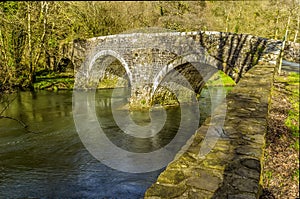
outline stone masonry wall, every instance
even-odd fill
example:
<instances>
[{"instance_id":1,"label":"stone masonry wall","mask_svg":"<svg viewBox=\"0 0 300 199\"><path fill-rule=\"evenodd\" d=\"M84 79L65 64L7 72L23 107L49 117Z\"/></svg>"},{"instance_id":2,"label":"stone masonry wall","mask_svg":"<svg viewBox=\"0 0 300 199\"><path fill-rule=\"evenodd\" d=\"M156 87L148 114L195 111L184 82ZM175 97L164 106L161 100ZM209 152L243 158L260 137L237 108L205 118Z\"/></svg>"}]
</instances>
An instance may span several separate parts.
<instances>
[{"instance_id":1,"label":"stone masonry wall","mask_svg":"<svg viewBox=\"0 0 300 199\"><path fill-rule=\"evenodd\" d=\"M161 72L168 62L176 60L175 53L158 48L173 49L166 45L175 43L179 49L189 49L191 43L195 43L204 48L209 57L207 64L212 65L223 71L239 83L227 97L226 103L219 106L228 107L224 124L221 128L214 127L214 135L217 141L210 152L203 158L198 155L208 130L213 125L209 123L215 118L208 118L183 148L188 150L182 150L159 177L157 181L145 192L145 198L258 198L260 194L260 188L263 152L264 148L269 97L272 84L275 65L282 42L248 35L217 32L206 32L174 33L170 32L140 35L126 35L120 36L116 35L77 41L64 47L64 54L75 64L75 71L83 62L87 54L96 46L96 51L112 49L125 59L124 63L129 63L126 69L130 85L136 89L138 84L146 93L138 96L147 96L153 87L152 82L160 73L162 78L171 72L176 67ZM286 57L298 54L297 45L287 43ZM149 49L138 48L140 42L152 42L151 37L158 37ZM179 58L175 67L185 64ZM186 70L182 68L181 72L191 73L192 70ZM194 89L202 90L199 86L193 85ZM217 108L215 113L218 117L218 111L222 109ZM132 43L132 47L124 48L124 47ZM206 53L202 58L206 61ZM187 77L191 74L182 74ZM201 80L197 84L202 85Z\"/></svg>"},{"instance_id":2,"label":"stone masonry wall","mask_svg":"<svg viewBox=\"0 0 300 199\"><path fill-rule=\"evenodd\" d=\"M295 62L300 64L300 43L288 42L287 42L285 46L283 59L291 62Z\"/></svg>"},{"instance_id":3,"label":"stone masonry wall","mask_svg":"<svg viewBox=\"0 0 300 199\"><path fill-rule=\"evenodd\" d=\"M198 36L202 46L207 50L210 55L219 61L218 65L218 69L221 70L231 77L237 83L249 69L250 70L253 66L257 64L261 57L273 51L277 51L280 49L281 43L275 40L272 40L247 34L239 34L223 32L200 32Z\"/></svg>"},{"instance_id":4,"label":"stone masonry wall","mask_svg":"<svg viewBox=\"0 0 300 199\"><path fill-rule=\"evenodd\" d=\"M257 65L248 72L228 95L226 99L227 105L227 111L224 126L220 129L215 129L218 140L210 152L203 158L198 155L212 118L208 118L205 122L183 148L188 150L179 152L175 160L168 165L165 171L161 173L156 182L145 192L145 199L172 198L221 198L240 199L244 198L251 199L259 198L261 191L260 185L265 141L265 136L267 129L267 119L269 98L272 85L275 65L263 63Z\"/></svg>"},{"instance_id":5,"label":"stone masonry wall","mask_svg":"<svg viewBox=\"0 0 300 199\"><path fill-rule=\"evenodd\" d=\"M212 74L205 69L208 65L223 71L237 82L242 78L244 74L256 64L260 58L271 52L280 49L281 42L270 40L264 38L243 34L237 34L218 32L182 32L144 33L136 33L98 37L85 40L77 40L63 47L63 54L73 62L75 67L75 74L81 65L85 66L85 71L82 76L85 80L79 82L84 83L83 88L89 88L84 85L94 85L99 79L98 75L105 74L105 67L102 67L101 61L107 56L113 57L117 56L122 65L125 69L130 82L126 85L131 85L131 92L130 105L139 107L143 101L148 107L151 103L152 99L152 94L167 75L178 68L187 63L184 56L191 54L195 62L200 62L199 66L195 65L197 70L202 74L195 82L192 77L188 79L196 94L200 92L204 83ZM89 60L100 52L105 54L99 58L98 66L94 65L92 69L88 68L89 62L84 60ZM186 77L191 77L191 70L186 70L183 68L179 73ZM89 77L85 78L86 74L94 74ZM78 83L76 88L81 87Z\"/></svg>"},{"instance_id":6,"label":"stone masonry wall","mask_svg":"<svg viewBox=\"0 0 300 199\"><path fill-rule=\"evenodd\" d=\"M141 81L145 79L149 79L148 74L156 75L162 68L162 67L172 59L176 59L176 54L180 56L177 51L183 51L190 48L190 46L195 44L202 47L216 60L216 64L219 70L222 70L237 82L249 69L257 63L261 56L265 55L265 50L269 45L274 46L280 49L282 42L245 34L239 34L205 31L207 32L187 32L180 33L174 32L143 34L115 35L106 36L93 38L85 40L77 40L72 43L65 44L62 49L62 56L67 57L72 61L75 67L75 71L81 66L87 55L93 48L98 47L100 51L106 48L116 50L122 53L123 58L128 62L129 67L132 67L132 74L136 77L131 81ZM293 49L293 46L288 44L286 49ZM174 52L165 51L165 49L174 49ZM136 67L141 64L144 68ZM151 61L155 63L154 65L150 63ZM149 62L148 64L144 62ZM146 66L151 66L150 68Z\"/></svg>"},{"instance_id":7,"label":"stone masonry wall","mask_svg":"<svg viewBox=\"0 0 300 199\"><path fill-rule=\"evenodd\" d=\"M169 164L165 171L161 173L156 182L145 192L145 198L251 198L258 198L260 194L260 188L263 152L265 143L265 136L267 125L268 102L274 74L275 65L282 41L274 40L248 35L206 31L208 32L197 32L177 33L177 32L142 34L114 35L74 41L62 47L62 57L68 57L73 63L76 71L84 61L89 53L95 53L105 50L112 50L125 60L119 64L127 63L126 70L129 83L133 88L132 93L143 93L136 96L137 101L141 100L150 93L153 88L153 79L163 78L176 69L186 77L191 80L193 89L201 91L202 80L195 81L191 75L193 70L186 68L179 68L187 63L175 56L188 49L195 44L204 49L206 54L200 56L207 64L212 65L226 73L238 83L236 87L228 95L225 103L219 106L227 107L227 111L224 126L216 127L209 123L215 118L208 118L178 154L174 161ZM210 152L203 158L198 155L206 136L207 131L212 125L214 129L214 135L217 141ZM285 48L285 60L299 62L299 44L288 42ZM165 70L164 66L174 60L174 67ZM217 108L215 114L218 118L220 109ZM176 49L172 53L170 49Z\"/></svg>"},{"instance_id":8,"label":"stone masonry wall","mask_svg":"<svg viewBox=\"0 0 300 199\"><path fill-rule=\"evenodd\" d=\"M219 32L208 32L199 32L196 34L187 34L196 41L200 41L202 46L214 57L219 61L218 67L234 79L238 80L242 74L248 70L254 65L256 64L260 57L264 54L263 52L266 46L271 45L278 50L278 48L282 45L282 41L278 40L273 40L245 34L239 34ZM61 52L62 57L68 57L73 63L77 70L83 62L90 49L96 46L100 39L94 38L91 39L79 39L67 44L63 45ZM300 43L287 42L285 46L283 59L292 62L300 63ZM239 70L240 74L237 73Z\"/></svg>"}]
</instances>

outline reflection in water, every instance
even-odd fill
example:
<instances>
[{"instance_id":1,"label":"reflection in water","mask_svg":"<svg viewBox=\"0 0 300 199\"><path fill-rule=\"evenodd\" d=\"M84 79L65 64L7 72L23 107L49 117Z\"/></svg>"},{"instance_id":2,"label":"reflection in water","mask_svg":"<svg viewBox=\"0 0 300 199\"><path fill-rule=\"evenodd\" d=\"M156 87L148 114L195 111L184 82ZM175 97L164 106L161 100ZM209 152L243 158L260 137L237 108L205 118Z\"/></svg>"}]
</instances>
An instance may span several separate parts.
<instances>
[{"instance_id":1,"label":"reflection in water","mask_svg":"<svg viewBox=\"0 0 300 199\"><path fill-rule=\"evenodd\" d=\"M79 138L74 125L72 110L72 92L68 91L50 92L42 91L40 92L21 92L4 114L18 118L29 124L30 130L41 133L27 133L16 121L5 119L0 119L0 196L4 198L28 198L32 197L45 198L141 198L145 191L156 179L162 170L140 174L134 174L117 171L106 166L94 158L84 147ZM120 132L113 119L110 108L110 98L112 90L107 89L96 92L97 103L96 107L97 115L106 134L115 144L124 149L139 152L158 149L168 143L176 134L180 117L180 109L176 108L167 109L168 118L166 124L160 133L150 139L133 138ZM200 109L202 122L210 111L210 100L208 92L203 90ZM137 123L141 125L149 123L149 114L145 112L135 112L134 118ZM193 117L186 115L183 117Z\"/></svg>"}]
</instances>

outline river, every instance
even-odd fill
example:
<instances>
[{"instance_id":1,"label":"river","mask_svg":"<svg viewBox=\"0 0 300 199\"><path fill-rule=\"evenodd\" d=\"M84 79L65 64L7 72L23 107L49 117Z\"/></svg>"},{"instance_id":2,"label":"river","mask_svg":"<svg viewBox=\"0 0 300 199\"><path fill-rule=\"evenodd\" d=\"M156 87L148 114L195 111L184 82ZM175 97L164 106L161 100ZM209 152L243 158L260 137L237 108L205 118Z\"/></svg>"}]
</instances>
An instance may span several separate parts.
<instances>
[{"instance_id":1,"label":"river","mask_svg":"<svg viewBox=\"0 0 300 199\"><path fill-rule=\"evenodd\" d=\"M91 155L81 142L74 123L72 111L72 91L60 91L56 92L41 91L37 92L20 92L13 102L3 115L11 116L20 119L25 122L34 133L27 132L18 122L8 119L0 118L0 198L123 198L141 198L149 186L153 183L164 168L152 172L142 173L128 173L113 169L103 164ZM118 146L130 151L143 152L150 149L154 150L167 144L177 132L181 116L179 108L167 108L167 119L161 133L153 139L131 139L123 135L116 124L110 111L111 107L110 100L112 89L104 89L96 91L97 102L96 107L97 117L102 121L101 126L105 131L108 137ZM210 93L207 89L203 89L200 100L200 124L210 113ZM134 121L140 125L149 123L149 114L144 111L136 111ZM194 116L184 115L192 121ZM183 139L181 145L185 143Z\"/></svg>"}]
</instances>

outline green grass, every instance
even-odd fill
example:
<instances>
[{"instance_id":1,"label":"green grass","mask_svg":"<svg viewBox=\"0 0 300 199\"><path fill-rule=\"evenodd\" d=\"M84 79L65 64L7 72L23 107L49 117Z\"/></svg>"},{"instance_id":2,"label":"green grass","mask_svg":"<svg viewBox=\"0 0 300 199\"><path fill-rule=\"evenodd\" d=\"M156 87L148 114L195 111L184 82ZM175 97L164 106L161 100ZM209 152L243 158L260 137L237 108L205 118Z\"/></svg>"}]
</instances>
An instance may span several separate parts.
<instances>
[{"instance_id":1,"label":"green grass","mask_svg":"<svg viewBox=\"0 0 300 199\"><path fill-rule=\"evenodd\" d=\"M55 91L63 89L73 89L74 83L74 81L73 74L67 73L57 73L51 72L53 73L42 74L38 76L36 76L36 81L34 84L34 89L37 90L51 90Z\"/></svg>"},{"instance_id":2,"label":"green grass","mask_svg":"<svg viewBox=\"0 0 300 199\"><path fill-rule=\"evenodd\" d=\"M227 75L222 71L219 71L213 75L206 83L206 86L235 86L236 84L232 78Z\"/></svg>"},{"instance_id":3,"label":"green grass","mask_svg":"<svg viewBox=\"0 0 300 199\"><path fill-rule=\"evenodd\" d=\"M300 77L299 73L290 73L287 80L287 84L286 88L288 92L289 93L288 98L291 104L291 107L288 113L288 116L285 122L285 124L290 130L292 134L296 139L295 144L294 142L293 147L297 150L299 150L299 81Z\"/></svg>"},{"instance_id":4,"label":"green grass","mask_svg":"<svg viewBox=\"0 0 300 199\"><path fill-rule=\"evenodd\" d=\"M268 170L264 172L264 178L269 182L273 177L273 172L269 170Z\"/></svg>"},{"instance_id":5,"label":"green grass","mask_svg":"<svg viewBox=\"0 0 300 199\"><path fill-rule=\"evenodd\" d=\"M298 181L299 177L299 169L295 171L292 177L294 179L292 180Z\"/></svg>"}]
</instances>

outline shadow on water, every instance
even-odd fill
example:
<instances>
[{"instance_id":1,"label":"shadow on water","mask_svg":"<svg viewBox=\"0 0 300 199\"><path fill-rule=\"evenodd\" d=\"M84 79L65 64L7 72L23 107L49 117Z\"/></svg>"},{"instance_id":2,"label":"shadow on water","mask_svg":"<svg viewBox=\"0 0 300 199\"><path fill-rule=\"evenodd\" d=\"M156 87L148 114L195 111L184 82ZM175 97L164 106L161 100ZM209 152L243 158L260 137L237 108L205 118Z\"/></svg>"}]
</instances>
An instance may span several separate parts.
<instances>
[{"instance_id":1,"label":"shadow on water","mask_svg":"<svg viewBox=\"0 0 300 199\"><path fill-rule=\"evenodd\" d=\"M42 133L28 133L14 120L0 119L0 196L4 198L123 198L141 198L148 187L153 183L164 168L153 172L135 174L118 171L106 166L96 159L86 150L77 134L72 115L72 91L49 92L41 91L36 93L28 92L21 92L4 114L21 119L28 124L33 131ZM112 90L106 89L96 92L98 102L96 106L97 115L108 137L118 146L130 151L141 152L155 150L165 145L173 138L177 131L180 119L180 108L167 109L167 120L163 129L156 137L147 139L133 138L122 134L115 123L112 117L109 98ZM208 92L204 89L201 96L200 107L202 122L210 114L210 97ZM135 121L141 125L149 123L149 113L136 112Z\"/></svg>"}]
</instances>

